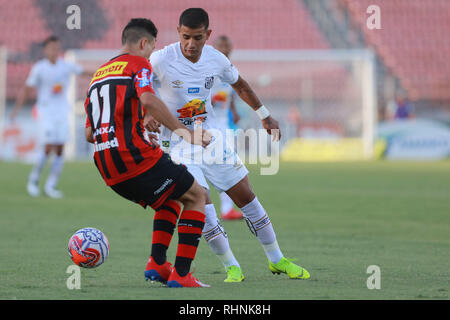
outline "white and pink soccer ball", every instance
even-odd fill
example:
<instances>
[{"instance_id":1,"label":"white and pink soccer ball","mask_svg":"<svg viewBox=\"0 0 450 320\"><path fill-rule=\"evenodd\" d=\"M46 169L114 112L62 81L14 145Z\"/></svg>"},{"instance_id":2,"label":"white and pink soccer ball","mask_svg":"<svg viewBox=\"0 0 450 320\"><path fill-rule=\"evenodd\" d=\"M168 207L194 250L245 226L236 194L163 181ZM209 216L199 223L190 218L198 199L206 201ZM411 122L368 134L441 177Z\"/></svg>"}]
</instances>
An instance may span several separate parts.
<instances>
[{"instance_id":1,"label":"white and pink soccer ball","mask_svg":"<svg viewBox=\"0 0 450 320\"><path fill-rule=\"evenodd\" d=\"M95 228L84 228L75 232L68 242L68 252L73 262L80 267L89 268L95 268L105 262L109 254L109 242L105 235L99 230Z\"/></svg>"}]
</instances>

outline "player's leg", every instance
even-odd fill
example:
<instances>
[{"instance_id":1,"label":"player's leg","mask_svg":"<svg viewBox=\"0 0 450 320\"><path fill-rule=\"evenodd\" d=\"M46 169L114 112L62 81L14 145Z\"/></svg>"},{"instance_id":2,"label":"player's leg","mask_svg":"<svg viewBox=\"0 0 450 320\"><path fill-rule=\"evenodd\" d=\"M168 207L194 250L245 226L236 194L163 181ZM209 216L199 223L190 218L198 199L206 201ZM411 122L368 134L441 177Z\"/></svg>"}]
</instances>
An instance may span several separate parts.
<instances>
[{"instance_id":1,"label":"player's leg","mask_svg":"<svg viewBox=\"0 0 450 320\"><path fill-rule=\"evenodd\" d=\"M204 216L205 194L201 187L193 180L192 186L181 196L175 200L168 199L157 209L155 213L151 255L147 264L145 274L146 279L156 280L164 283L169 281L168 286L178 287L206 286L202 284L189 273L191 264L195 257L201 235L201 231L204 224ZM178 218L178 236L179 240L174 267L167 260L166 253L171 241ZM184 206L181 212L181 204Z\"/></svg>"},{"instance_id":2,"label":"player's leg","mask_svg":"<svg viewBox=\"0 0 450 320\"><path fill-rule=\"evenodd\" d=\"M243 218L243 214L238 210L234 209L234 204L232 200L226 193L227 192L221 191L223 192L219 192L220 201L221 217L222 220L238 220ZM221 132L223 137L225 138L223 144L224 148L231 150L234 149L229 146L234 146L234 135L227 134L228 130L230 130L229 122L228 116L226 117L217 117L217 126Z\"/></svg>"},{"instance_id":3,"label":"player's leg","mask_svg":"<svg viewBox=\"0 0 450 320\"><path fill-rule=\"evenodd\" d=\"M31 196L36 197L40 195L40 191L39 184L41 177L43 169L50 155L51 151L51 145L45 145L44 148L39 151L36 160L30 173L28 178L27 189L28 192Z\"/></svg>"},{"instance_id":4,"label":"player's leg","mask_svg":"<svg viewBox=\"0 0 450 320\"><path fill-rule=\"evenodd\" d=\"M214 253L222 263L227 273L227 277L223 282L242 282L245 278L239 263L235 257L231 249L226 231L217 218L217 214L213 203L207 194L205 209L206 220L202 235Z\"/></svg>"},{"instance_id":5,"label":"player's leg","mask_svg":"<svg viewBox=\"0 0 450 320\"><path fill-rule=\"evenodd\" d=\"M175 282L181 286L196 287L204 286L189 273L183 276L186 270L189 271L190 265L195 255L205 218L204 212L205 196L203 189L196 183L193 177L183 165L177 165L170 160L167 154L163 155L154 166L140 175L111 186L113 190L121 196L144 207L151 206L159 215L160 220L176 222L177 217L168 217L175 214L171 211L180 212L180 207L170 211L171 200L177 200L183 203L184 207L179 219L179 241L176 260L174 269L167 261L162 265L158 265L154 270L159 275L155 280L165 282L175 275ZM164 261L174 227L169 226L167 235L160 234L165 240L160 237L153 237L153 243L165 244L165 246L158 246L158 250L151 250L156 259L149 258L153 260ZM164 232L163 222L155 230ZM147 278L147 271L152 271L147 269L145 273Z\"/></svg>"},{"instance_id":6,"label":"player's leg","mask_svg":"<svg viewBox=\"0 0 450 320\"><path fill-rule=\"evenodd\" d=\"M235 152L230 151L225 163L221 164L213 164L205 166L204 171L205 176L210 182L215 187L219 190L225 190L230 197L241 210L250 229L257 237L263 248L269 261L269 266L272 272L275 270L285 272L292 278L309 278L307 271L284 258L279 247L274 230L269 217L252 190L248 178L248 171L238 156ZM276 264L279 268L272 267ZM288 270L286 269L288 264Z\"/></svg>"},{"instance_id":7,"label":"player's leg","mask_svg":"<svg viewBox=\"0 0 450 320\"><path fill-rule=\"evenodd\" d=\"M64 148L64 144L57 143L52 145L52 149L54 150L55 156L52 163L50 168L50 172L45 184L44 190L47 195L52 198L61 198L63 195L63 193L55 188L59 180L60 175L62 171L64 163L63 154Z\"/></svg>"},{"instance_id":8,"label":"player's leg","mask_svg":"<svg viewBox=\"0 0 450 320\"><path fill-rule=\"evenodd\" d=\"M159 180L167 185L168 190L172 190L169 196L163 191L159 192L165 196L165 199L160 198L151 204L154 209L158 211L166 205L171 204L168 200L172 199L181 202L183 206L183 210L179 213L178 226L178 244L174 266L171 271L166 283L170 287L204 287L208 286L195 279L189 271L196 254L205 220L205 205L206 193L202 187L195 181L194 177L190 174L185 166L176 164L169 160L165 154L160 161L164 164L160 166L159 170L165 174L164 178ZM166 245L169 246L171 236L166 232ZM171 223L174 223L173 212L165 213L170 215ZM170 232L171 226L166 223L167 229L165 230ZM157 251L153 250L153 245L152 243L152 255L155 255ZM171 182L167 184L167 178L170 178ZM157 241L157 238L153 238L153 243ZM173 211L180 212L179 208ZM158 216L162 217L163 212ZM158 203L163 202L162 206Z\"/></svg>"},{"instance_id":9,"label":"player's leg","mask_svg":"<svg viewBox=\"0 0 450 320\"><path fill-rule=\"evenodd\" d=\"M214 164L205 166L205 175L211 183L219 190L226 190L226 192L234 202L242 211L249 226L255 226L258 232L257 236L264 249L269 260L273 262L279 262L283 255L280 250L277 243L275 234L269 218L253 192L249 183L248 176L248 171L236 155L236 164Z\"/></svg>"},{"instance_id":10,"label":"player's leg","mask_svg":"<svg viewBox=\"0 0 450 320\"><path fill-rule=\"evenodd\" d=\"M165 283L169 277L172 269L172 264L167 261L167 251L170 245L178 219L181 213L182 203L178 202L179 201L169 199L159 208L155 212L153 223L153 228L151 252L150 256L145 269L145 276L146 280L159 281Z\"/></svg>"},{"instance_id":11,"label":"player's leg","mask_svg":"<svg viewBox=\"0 0 450 320\"><path fill-rule=\"evenodd\" d=\"M264 250L269 261L269 267L272 273L286 273L290 278L303 279L309 278L309 273L303 268L294 264L283 256L278 244L275 232L269 217L265 210L252 190L247 174L243 179L226 191L229 196L242 211L246 221L252 233L256 235Z\"/></svg>"},{"instance_id":12,"label":"player's leg","mask_svg":"<svg viewBox=\"0 0 450 320\"><path fill-rule=\"evenodd\" d=\"M57 184L64 165L64 157L63 155L65 142L69 139L69 123L68 118L64 117L57 117L56 119L52 119L51 124L52 126L50 131L51 133L47 139L53 145L52 147L55 153L55 157L50 168L50 172L46 182L44 190L47 195L52 198L60 198L64 195L62 192L56 189Z\"/></svg>"},{"instance_id":13,"label":"player's leg","mask_svg":"<svg viewBox=\"0 0 450 320\"><path fill-rule=\"evenodd\" d=\"M225 192L221 192L219 193L220 203L220 207L222 216L230 211L233 207L233 203L231 199Z\"/></svg>"},{"instance_id":14,"label":"player's leg","mask_svg":"<svg viewBox=\"0 0 450 320\"><path fill-rule=\"evenodd\" d=\"M227 274L226 282L241 282L244 278L241 268L230 247L227 234L225 230L218 220L216 209L209 196L209 187L202 170L201 166L193 164L187 165L188 170L198 182L207 192L205 210L205 223L202 234L211 249L223 264Z\"/></svg>"},{"instance_id":15,"label":"player's leg","mask_svg":"<svg viewBox=\"0 0 450 320\"><path fill-rule=\"evenodd\" d=\"M168 287L210 287L202 283L189 272L192 262L195 257L205 222L205 209L206 191L194 180L190 189L177 199L183 203L184 207L178 222L178 237L179 241L177 249L175 263L167 282Z\"/></svg>"},{"instance_id":16,"label":"player's leg","mask_svg":"<svg viewBox=\"0 0 450 320\"><path fill-rule=\"evenodd\" d=\"M40 143L43 145L43 148L38 152L36 160L30 173L28 178L27 189L28 192L31 196L36 197L40 195L40 191L39 184L42 174L43 169L53 151L53 145L51 139L54 135L54 127L52 126L52 122L45 118L40 118L38 122L38 134Z\"/></svg>"},{"instance_id":17,"label":"player's leg","mask_svg":"<svg viewBox=\"0 0 450 320\"><path fill-rule=\"evenodd\" d=\"M251 231L255 234L263 247L268 258L271 262L276 263L280 261L283 255L278 245L275 233L269 217L261 204L252 190L249 181L247 174L243 179L226 191L226 192L234 202L242 211Z\"/></svg>"},{"instance_id":18,"label":"player's leg","mask_svg":"<svg viewBox=\"0 0 450 320\"><path fill-rule=\"evenodd\" d=\"M224 220L236 220L241 219L243 218L243 214L239 211L234 209L234 204L232 200L226 193L227 192L220 192L219 194L220 200L221 206L220 204L221 210L221 218Z\"/></svg>"},{"instance_id":19,"label":"player's leg","mask_svg":"<svg viewBox=\"0 0 450 320\"><path fill-rule=\"evenodd\" d=\"M191 204L189 202L192 197L192 192L198 191L197 188L190 189L191 185L188 185L189 189L184 194L180 195L181 199L174 200L170 199L166 201L158 208L156 210L154 218L153 229L152 246L151 255L147 264L145 274L146 279L156 280L163 282L167 281L167 280L171 270L171 264L167 262L166 253L171 241L178 219L181 215L181 209L183 204L185 210L194 210L198 211L199 208L190 208ZM204 212L204 200L200 211ZM182 199L185 203L181 203ZM193 204L198 205L198 203ZM169 269L169 274L167 273Z\"/></svg>"}]
</instances>

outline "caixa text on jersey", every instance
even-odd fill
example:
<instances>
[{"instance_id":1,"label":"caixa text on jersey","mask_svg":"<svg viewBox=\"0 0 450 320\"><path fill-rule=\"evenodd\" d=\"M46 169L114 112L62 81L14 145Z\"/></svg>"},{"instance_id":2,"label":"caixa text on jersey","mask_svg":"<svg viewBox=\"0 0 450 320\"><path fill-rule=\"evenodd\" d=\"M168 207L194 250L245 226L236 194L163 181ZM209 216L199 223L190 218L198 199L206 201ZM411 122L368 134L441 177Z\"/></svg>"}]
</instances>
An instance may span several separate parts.
<instances>
[{"instance_id":1,"label":"caixa text on jersey","mask_svg":"<svg viewBox=\"0 0 450 320\"><path fill-rule=\"evenodd\" d=\"M111 132L115 133L115 127L113 126L109 126L107 127L103 127L97 128L93 134L94 139L97 135L106 134Z\"/></svg>"}]
</instances>

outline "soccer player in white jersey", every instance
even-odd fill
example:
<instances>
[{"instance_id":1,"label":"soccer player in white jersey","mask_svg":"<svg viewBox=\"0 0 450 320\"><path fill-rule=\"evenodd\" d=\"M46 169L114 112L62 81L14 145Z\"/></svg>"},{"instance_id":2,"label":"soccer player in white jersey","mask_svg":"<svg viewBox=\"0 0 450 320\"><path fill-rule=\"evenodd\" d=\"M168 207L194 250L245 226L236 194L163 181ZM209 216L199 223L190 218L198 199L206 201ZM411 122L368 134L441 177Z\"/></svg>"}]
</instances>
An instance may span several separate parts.
<instances>
[{"instance_id":1,"label":"soccer player in white jersey","mask_svg":"<svg viewBox=\"0 0 450 320\"><path fill-rule=\"evenodd\" d=\"M223 82L218 79L216 79L212 88L212 98L211 102L216 116L216 121L219 129L223 132L225 138L227 130L231 129L229 123L229 113L231 112L234 125L238 122L240 118L235 105L235 92L229 83ZM219 193L220 200L221 218L224 220L235 220L243 218L242 212L234 209L232 199L223 191ZM229 37L222 35L215 39L213 46L228 58L232 51L232 43Z\"/></svg>"},{"instance_id":2,"label":"soccer player in white jersey","mask_svg":"<svg viewBox=\"0 0 450 320\"><path fill-rule=\"evenodd\" d=\"M178 27L179 41L153 53L150 58L153 69L152 80L154 89L173 113L188 127L193 127L200 123L205 130L217 128L216 118L211 105L211 89L216 79L230 84L244 102L256 111L262 121L262 126L268 133L280 136L278 123L260 101L246 81L239 75L238 71L222 53L210 46L205 44L211 33L208 14L202 8L189 8L181 14ZM306 279L310 277L307 271L284 257L279 247L273 227L265 210L253 192L249 182L247 169L233 150L227 148L223 154L225 163L199 163L191 161L202 149L178 142L167 128L162 127L160 138L162 146L170 154L172 159L180 161L187 166L188 170L204 188L209 189L207 179L218 191L225 191L242 212L251 230L256 236L263 248L268 259L269 268L272 273L285 273L292 279ZM206 219L202 234L210 247L226 268L227 274L226 282L240 282L245 279L239 264L231 251L226 233L218 220L214 206L208 196L205 209ZM156 121L148 122L147 130L158 130ZM226 163L233 156L233 163ZM180 149L183 155L179 156Z\"/></svg>"},{"instance_id":3,"label":"soccer player in white jersey","mask_svg":"<svg viewBox=\"0 0 450 320\"><path fill-rule=\"evenodd\" d=\"M70 105L67 97L70 78L71 74L84 74L88 75L88 72L84 72L81 66L71 63L65 61L59 57L61 51L59 39L55 36L50 36L43 42L45 58L39 61L33 66L23 89L19 95L14 108L11 114L11 121L14 121L15 117L25 101L30 95L32 88L37 88L37 101L36 105L38 113L39 134L44 147L39 153L28 179L27 190L31 196L36 197L40 195L39 183L42 171L50 155L55 152L55 158L51 166L50 173L46 181L44 189L46 195L52 198L61 198L64 194L56 188L64 163L63 156L64 145L69 136L69 118Z\"/></svg>"}]
</instances>

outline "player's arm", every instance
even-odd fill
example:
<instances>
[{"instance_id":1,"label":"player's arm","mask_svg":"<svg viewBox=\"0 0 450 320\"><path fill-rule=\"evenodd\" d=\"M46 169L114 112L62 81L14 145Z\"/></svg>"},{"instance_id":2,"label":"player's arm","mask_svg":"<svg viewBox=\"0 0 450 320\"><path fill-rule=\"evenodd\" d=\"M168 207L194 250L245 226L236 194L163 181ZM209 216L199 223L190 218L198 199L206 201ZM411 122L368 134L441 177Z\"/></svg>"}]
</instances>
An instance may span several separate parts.
<instances>
[{"instance_id":1,"label":"player's arm","mask_svg":"<svg viewBox=\"0 0 450 320\"><path fill-rule=\"evenodd\" d=\"M92 129L90 126L85 128L85 133L86 141L90 143L94 143L94 141Z\"/></svg>"},{"instance_id":2,"label":"player's arm","mask_svg":"<svg viewBox=\"0 0 450 320\"><path fill-rule=\"evenodd\" d=\"M90 143L94 143L94 138L91 123L88 116L86 117L85 134L86 141ZM89 98L87 98L85 106L89 103Z\"/></svg>"},{"instance_id":3,"label":"player's arm","mask_svg":"<svg viewBox=\"0 0 450 320\"><path fill-rule=\"evenodd\" d=\"M71 73L73 73L78 76L85 77L91 77L96 73L97 69L87 70L82 66L76 63L69 62L65 62L68 67Z\"/></svg>"},{"instance_id":4,"label":"player's arm","mask_svg":"<svg viewBox=\"0 0 450 320\"><path fill-rule=\"evenodd\" d=\"M150 119L150 115L157 121L165 126L170 130L180 135L184 139L189 142L193 144L201 145L205 147L210 143L211 137L206 131L202 130L202 132L196 133L185 126L174 116L163 102L155 95L149 92L145 92L140 95L140 101L142 105L146 111L147 118Z\"/></svg>"},{"instance_id":5,"label":"player's arm","mask_svg":"<svg viewBox=\"0 0 450 320\"><path fill-rule=\"evenodd\" d=\"M155 133L160 133L160 129L159 128L161 125L161 123L156 120L150 113L146 112L145 111L144 120L144 125L146 129L150 132Z\"/></svg>"},{"instance_id":6,"label":"player's arm","mask_svg":"<svg viewBox=\"0 0 450 320\"><path fill-rule=\"evenodd\" d=\"M92 78L94 74L97 70L83 70L83 72L79 75L85 77L90 77Z\"/></svg>"},{"instance_id":7,"label":"player's arm","mask_svg":"<svg viewBox=\"0 0 450 320\"><path fill-rule=\"evenodd\" d=\"M16 103L10 115L11 122L12 120L13 122L15 118L25 102L29 97L31 93L33 88L35 88L39 85L40 81L40 72L41 74L40 64L35 64L31 69L29 74L25 82L24 86L20 92L17 98Z\"/></svg>"},{"instance_id":8,"label":"player's arm","mask_svg":"<svg viewBox=\"0 0 450 320\"><path fill-rule=\"evenodd\" d=\"M87 117L86 115L85 131L85 135L86 141L93 144L95 140L94 139L93 132L90 120L87 112L87 108L90 103L90 99L89 95L86 99L84 106L86 113Z\"/></svg>"},{"instance_id":9,"label":"player's arm","mask_svg":"<svg viewBox=\"0 0 450 320\"><path fill-rule=\"evenodd\" d=\"M230 108L233 118L233 123L236 124L239 122L240 118L240 117L237 111L235 104L235 99L234 94L233 92L230 96Z\"/></svg>"},{"instance_id":10,"label":"player's arm","mask_svg":"<svg viewBox=\"0 0 450 320\"><path fill-rule=\"evenodd\" d=\"M13 122L18 113L22 107L23 105L30 95L33 89L33 88L27 85L26 84L20 92L17 98L16 103L10 115L11 122L12 120Z\"/></svg>"},{"instance_id":11,"label":"player's arm","mask_svg":"<svg viewBox=\"0 0 450 320\"><path fill-rule=\"evenodd\" d=\"M278 140L281 139L281 132L279 126L278 121L273 118L268 110L261 102L253 90L247 82L240 75L238 79L232 86L233 88L242 100L246 102L257 113L260 118L262 122L263 127L266 129L268 134L274 135L274 138Z\"/></svg>"}]
</instances>

